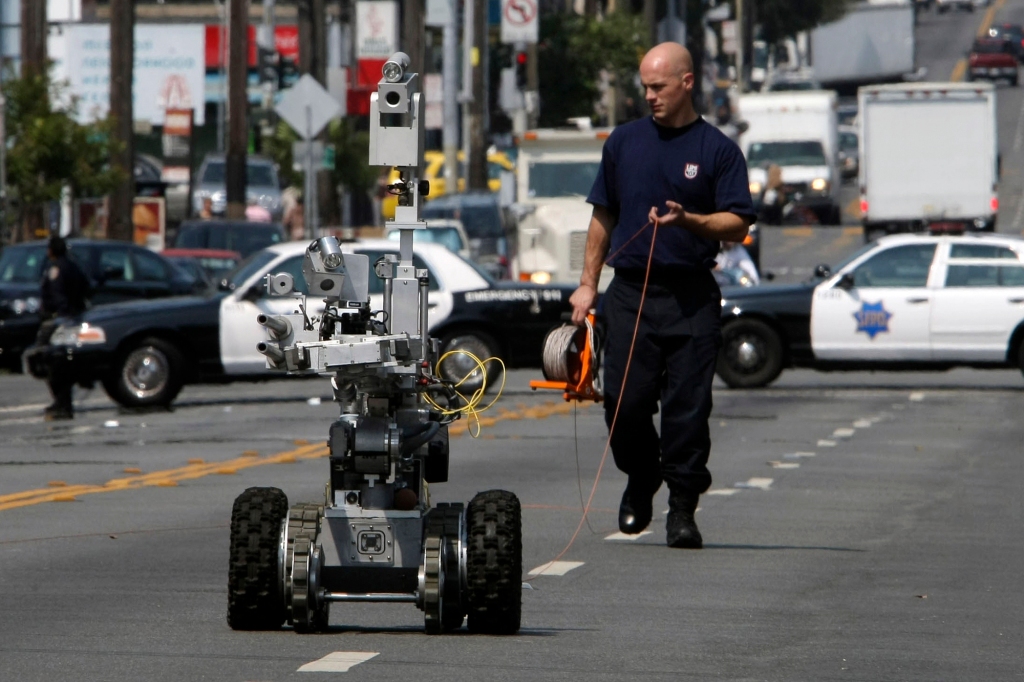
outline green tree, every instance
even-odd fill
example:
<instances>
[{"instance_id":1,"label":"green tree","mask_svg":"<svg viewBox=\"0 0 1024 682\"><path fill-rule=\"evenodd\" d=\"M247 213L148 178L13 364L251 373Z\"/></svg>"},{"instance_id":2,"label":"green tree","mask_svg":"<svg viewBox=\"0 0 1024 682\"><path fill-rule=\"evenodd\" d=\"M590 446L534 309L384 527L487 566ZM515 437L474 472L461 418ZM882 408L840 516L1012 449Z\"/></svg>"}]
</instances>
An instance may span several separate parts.
<instances>
[{"instance_id":1,"label":"green tree","mask_svg":"<svg viewBox=\"0 0 1024 682\"><path fill-rule=\"evenodd\" d=\"M113 143L112 128L109 120L87 125L76 122L77 101L66 94L63 84L55 83L47 73L6 80L2 86L6 104L6 117L8 186L12 200L19 209L23 238L38 237L42 229L42 207L47 202L60 200L64 186L70 187L73 198L105 196L124 177L122 173L110 167L109 162Z\"/></svg>"},{"instance_id":2,"label":"green tree","mask_svg":"<svg viewBox=\"0 0 1024 682\"><path fill-rule=\"evenodd\" d=\"M761 26L763 38L770 44L774 44L799 32L812 29L821 24L830 22L842 17L852 0L758 0L756 17Z\"/></svg>"},{"instance_id":3,"label":"green tree","mask_svg":"<svg viewBox=\"0 0 1024 682\"><path fill-rule=\"evenodd\" d=\"M611 14L602 19L572 14L552 13L541 17L538 68L540 95L540 109L539 126L561 126L571 117L594 117L596 104L601 94L599 85L602 71L607 71L621 88L634 97L632 80L639 67L640 60L649 47L648 35L641 16L624 11Z\"/></svg>"}]
</instances>

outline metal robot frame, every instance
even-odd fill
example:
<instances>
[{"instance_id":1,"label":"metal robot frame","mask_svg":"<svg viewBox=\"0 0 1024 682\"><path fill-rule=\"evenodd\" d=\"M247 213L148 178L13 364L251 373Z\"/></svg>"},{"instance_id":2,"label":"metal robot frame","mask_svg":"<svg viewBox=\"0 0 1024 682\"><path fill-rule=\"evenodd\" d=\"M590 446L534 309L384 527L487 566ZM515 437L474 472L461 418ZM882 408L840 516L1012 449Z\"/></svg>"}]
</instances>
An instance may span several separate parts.
<instances>
[{"instance_id":1,"label":"metal robot frame","mask_svg":"<svg viewBox=\"0 0 1024 682\"><path fill-rule=\"evenodd\" d=\"M306 248L303 269L309 297L297 295L290 274L269 275L266 286L272 295L296 297L293 314L258 317L270 337L256 344L270 368L289 373L315 373L329 377L341 413L329 429L329 480L323 501L289 506L286 495L278 488L250 488L237 498L232 511L228 622L234 630L277 629L286 621L301 633L326 629L331 602L409 602L422 609L428 634L459 629L467 616L470 631L494 634L514 634L520 627L522 562L521 507L515 494L497 489L477 494L470 503L431 504L427 484L447 481L449 464L448 424L459 416L437 406L458 407L456 391L435 374L439 343L428 335L428 271L414 267L413 232L426 226L420 219L420 200L430 189L420 178L424 144L423 111L418 74L408 73L409 57L398 52L386 62L377 93L371 94L370 164L399 168L401 178L389 188L399 199L393 225L401 229L398 258L390 254L371 265L366 255L346 254L335 237L320 237ZM383 310L371 312L368 291L371 266L384 285ZM309 316L308 299L322 296L326 307L320 316Z\"/></svg>"}]
</instances>

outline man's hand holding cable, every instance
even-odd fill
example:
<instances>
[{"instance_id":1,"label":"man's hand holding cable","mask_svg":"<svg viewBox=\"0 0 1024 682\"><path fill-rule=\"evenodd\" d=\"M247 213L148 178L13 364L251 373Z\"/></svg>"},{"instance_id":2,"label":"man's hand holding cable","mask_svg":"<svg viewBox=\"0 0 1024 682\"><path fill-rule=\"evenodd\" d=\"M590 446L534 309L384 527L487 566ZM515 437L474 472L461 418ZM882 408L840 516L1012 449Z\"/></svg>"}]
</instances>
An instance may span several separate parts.
<instances>
[{"instance_id":1,"label":"man's hand holding cable","mask_svg":"<svg viewBox=\"0 0 1024 682\"><path fill-rule=\"evenodd\" d=\"M752 221L748 218L729 212L721 212L705 215L686 212L680 204L672 201L665 201L667 211L663 216L658 215L657 207L651 207L648 219L661 225L671 225L687 229L698 236L717 241L742 242L747 235Z\"/></svg>"},{"instance_id":2,"label":"man's hand holding cable","mask_svg":"<svg viewBox=\"0 0 1024 682\"><path fill-rule=\"evenodd\" d=\"M580 285L570 298L572 309L572 323L582 327L590 310L595 308L598 298L597 290L601 273L610 245L610 236L615 220L609 211L602 206L595 205L588 231L584 259L584 267Z\"/></svg>"}]
</instances>

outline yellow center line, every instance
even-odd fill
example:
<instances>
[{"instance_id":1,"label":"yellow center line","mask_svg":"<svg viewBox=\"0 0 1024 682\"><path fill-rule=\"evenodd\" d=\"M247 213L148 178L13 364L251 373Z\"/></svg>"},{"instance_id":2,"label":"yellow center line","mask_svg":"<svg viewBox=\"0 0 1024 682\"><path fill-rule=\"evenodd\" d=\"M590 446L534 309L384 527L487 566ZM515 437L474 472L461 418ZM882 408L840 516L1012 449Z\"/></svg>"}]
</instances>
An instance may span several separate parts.
<instances>
[{"instance_id":1,"label":"yellow center line","mask_svg":"<svg viewBox=\"0 0 1024 682\"><path fill-rule=\"evenodd\" d=\"M85 484L69 485L58 488L48 487L0 495L0 511L58 501L72 501L81 496L152 487L174 486L179 482L197 479L216 474L234 474L242 470L263 465L293 463L300 460L323 458L329 454L325 442L309 444L290 450L263 457L253 457L251 452L230 460L196 463L176 468L112 479L102 484ZM494 417L480 417L480 426L493 426L499 422L526 419L539 419L571 412L573 408L570 403L555 404L550 402L533 408L522 405L515 411L500 409ZM450 435L457 436L469 431L472 418L464 418L448 427ZM582 403L579 407L588 408L592 403Z\"/></svg>"}]
</instances>

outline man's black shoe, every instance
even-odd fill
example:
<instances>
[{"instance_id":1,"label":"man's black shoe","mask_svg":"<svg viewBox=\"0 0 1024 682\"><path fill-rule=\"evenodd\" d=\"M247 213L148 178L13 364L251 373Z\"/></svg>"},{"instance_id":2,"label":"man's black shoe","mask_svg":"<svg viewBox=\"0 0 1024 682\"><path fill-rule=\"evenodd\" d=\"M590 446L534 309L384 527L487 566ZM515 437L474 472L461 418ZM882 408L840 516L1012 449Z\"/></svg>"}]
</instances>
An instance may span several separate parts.
<instances>
[{"instance_id":1,"label":"man's black shoe","mask_svg":"<svg viewBox=\"0 0 1024 682\"><path fill-rule=\"evenodd\" d=\"M698 549L702 548L702 537L696 525L694 517L699 497L695 495L671 494L670 499L670 508L666 524L667 538L667 546L674 548L681 548Z\"/></svg>"},{"instance_id":2,"label":"man's black shoe","mask_svg":"<svg viewBox=\"0 0 1024 682\"><path fill-rule=\"evenodd\" d=\"M632 535L640 533L650 524L653 514L653 496L660 487L660 480L655 486L635 484L631 479L624 491L620 506L618 521L620 532Z\"/></svg>"},{"instance_id":3,"label":"man's black shoe","mask_svg":"<svg viewBox=\"0 0 1024 682\"><path fill-rule=\"evenodd\" d=\"M66 408L61 408L59 407L52 410L47 409L44 415L45 421L72 420L74 418L73 411Z\"/></svg>"}]
</instances>

